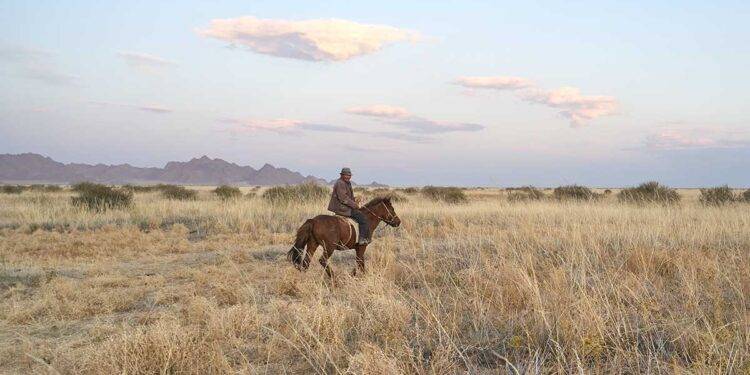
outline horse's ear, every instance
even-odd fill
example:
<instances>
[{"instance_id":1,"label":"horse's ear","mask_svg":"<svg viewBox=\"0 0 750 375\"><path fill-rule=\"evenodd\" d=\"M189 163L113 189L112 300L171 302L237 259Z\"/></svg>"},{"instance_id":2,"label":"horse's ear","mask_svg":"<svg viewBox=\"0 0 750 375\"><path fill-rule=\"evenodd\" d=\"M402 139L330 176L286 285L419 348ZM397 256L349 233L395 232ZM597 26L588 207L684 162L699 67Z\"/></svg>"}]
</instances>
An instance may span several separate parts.
<instances>
[{"instance_id":1,"label":"horse's ear","mask_svg":"<svg viewBox=\"0 0 750 375\"><path fill-rule=\"evenodd\" d=\"M384 198L384 201L388 203L389 204L391 204L391 198L392 197L388 196Z\"/></svg>"}]
</instances>

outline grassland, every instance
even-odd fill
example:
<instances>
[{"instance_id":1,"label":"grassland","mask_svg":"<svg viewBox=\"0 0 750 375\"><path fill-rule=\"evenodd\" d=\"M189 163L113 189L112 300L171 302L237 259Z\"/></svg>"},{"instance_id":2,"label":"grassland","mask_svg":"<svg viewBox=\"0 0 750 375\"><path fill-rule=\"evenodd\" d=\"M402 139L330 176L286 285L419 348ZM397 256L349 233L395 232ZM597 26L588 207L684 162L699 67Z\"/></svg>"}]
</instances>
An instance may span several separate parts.
<instances>
[{"instance_id":1,"label":"grassland","mask_svg":"<svg viewBox=\"0 0 750 375\"><path fill-rule=\"evenodd\" d=\"M256 196L222 201L205 188L191 201L166 200L156 193L136 193L131 208L94 212L70 205L71 192L28 192L0 197L0 372L13 373L151 374L156 373L353 373L357 374L546 373L749 373L750 363L750 203L736 203L714 208L699 204L696 191L680 191L684 199L677 205L625 205L611 195L595 201L572 202L552 200L509 202L505 191L490 189L468 191L468 203L452 205L434 202L414 193L394 204L404 223L398 229L381 227L367 253L368 274L358 278L347 276L354 263L352 251L334 255L335 283L329 282L316 262L307 273L300 273L284 260L295 230L307 218L324 211L325 201L272 204Z\"/></svg>"}]
</instances>

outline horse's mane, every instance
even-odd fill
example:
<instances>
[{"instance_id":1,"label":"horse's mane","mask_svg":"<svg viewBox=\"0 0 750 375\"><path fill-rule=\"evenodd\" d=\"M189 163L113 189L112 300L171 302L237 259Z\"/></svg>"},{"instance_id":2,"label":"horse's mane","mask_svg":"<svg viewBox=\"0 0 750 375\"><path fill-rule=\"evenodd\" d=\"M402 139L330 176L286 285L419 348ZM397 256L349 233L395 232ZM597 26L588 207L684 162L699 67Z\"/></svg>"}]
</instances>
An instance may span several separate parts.
<instances>
[{"instance_id":1,"label":"horse's mane","mask_svg":"<svg viewBox=\"0 0 750 375\"><path fill-rule=\"evenodd\" d=\"M386 197L376 197L372 199L369 202L364 205L365 207L370 208L382 202L388 198Z\"/></svg>"}]
</instances>

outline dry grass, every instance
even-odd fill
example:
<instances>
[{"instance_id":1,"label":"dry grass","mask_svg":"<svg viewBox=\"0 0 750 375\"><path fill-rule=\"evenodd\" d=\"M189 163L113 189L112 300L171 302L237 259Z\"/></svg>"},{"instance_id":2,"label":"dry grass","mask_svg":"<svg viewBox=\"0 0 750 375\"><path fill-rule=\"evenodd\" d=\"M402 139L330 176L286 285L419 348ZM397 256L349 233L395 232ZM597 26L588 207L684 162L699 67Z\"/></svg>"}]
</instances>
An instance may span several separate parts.
<instances>
[{"instance_id":1,"label":"dry grass","mask_svg":"<svg viewBox=\"0 0 750 375\"><path fill-rule=\"evenodd\" d=\"M613 196L594 201L532 201L510 204L500 190L467 191L467 205L440 205L414 194L396 207L403 221L402 228L379 228L367 253L368 275L355 278L347 276L354 263L352 252L337 252L333 262L337 275L335 285L327 281L317 263L306 273L298 273L284 258L294 231L306 218L324 211L324 200L279 207L264 199L222 200L205 187L194 201L166 200L157 193L136 193L132 207L96 213L71 206L69 193L24 192L18 195L0 195L0 373L334 373L389 374L617 372L642 373L747 373L750 369L750 217L747 203L710 208L699 204L696 192L685 192L680 206L624 205Z\"/></svg>"}]
</instances>

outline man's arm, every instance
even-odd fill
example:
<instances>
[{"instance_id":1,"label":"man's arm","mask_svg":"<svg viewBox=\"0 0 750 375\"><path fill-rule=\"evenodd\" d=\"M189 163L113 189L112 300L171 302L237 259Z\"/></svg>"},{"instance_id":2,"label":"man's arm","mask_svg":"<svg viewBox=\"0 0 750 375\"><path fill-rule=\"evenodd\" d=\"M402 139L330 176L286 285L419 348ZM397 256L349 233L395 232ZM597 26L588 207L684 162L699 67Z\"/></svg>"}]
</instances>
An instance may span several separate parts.
<instances>
[{"instance_id":1,"label":"man's arm","mask_svg":"<svg viewBox=\"0 0 750 375\"><path fill-rule=\"evenodd\" d=\"M348 190L344 183L340 182L337 182L334 187L335 193L336 191L336 196L339 201L345 205L355 209L359 208L358 204L354 201L353 197L349 197Z\"/></svg>"}]
</instances>

